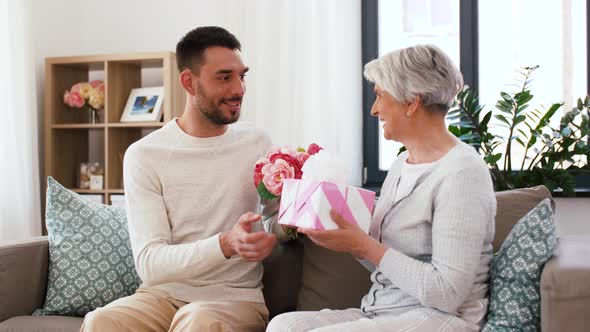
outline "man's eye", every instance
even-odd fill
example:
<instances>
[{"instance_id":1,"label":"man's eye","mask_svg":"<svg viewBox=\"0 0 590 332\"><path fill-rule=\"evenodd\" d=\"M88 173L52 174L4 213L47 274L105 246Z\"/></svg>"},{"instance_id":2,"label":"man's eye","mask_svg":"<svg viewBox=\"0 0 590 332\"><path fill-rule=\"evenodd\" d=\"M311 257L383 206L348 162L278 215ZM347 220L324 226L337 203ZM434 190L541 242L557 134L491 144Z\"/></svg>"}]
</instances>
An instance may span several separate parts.
<instances>
[{"instance_id":1,"label":"man's eye","mask_svg":"<svg viewBox=\"0 0 590 332\"><path fill-rule=\"evenodd\" d=\"M240 77L241 80L245 80L245 79L247 75L245 74L241 74Z\"/></svg>"}]
</instances>

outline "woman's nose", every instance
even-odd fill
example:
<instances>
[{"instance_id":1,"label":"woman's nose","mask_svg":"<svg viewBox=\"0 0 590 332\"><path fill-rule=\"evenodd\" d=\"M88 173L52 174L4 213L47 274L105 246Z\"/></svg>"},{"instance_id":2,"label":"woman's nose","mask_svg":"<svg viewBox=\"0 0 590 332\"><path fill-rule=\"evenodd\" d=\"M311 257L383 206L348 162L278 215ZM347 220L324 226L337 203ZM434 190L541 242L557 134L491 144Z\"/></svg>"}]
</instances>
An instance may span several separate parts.
<instances>
[{"instance_id":1,"label":"woman's nose","mask_svg":"<svg viewBox=\"0 0 590 332\"><path fill-rule=\"evenodd\" d=\"M372 106L371 111L370 109L370 113L371 115L376 117L378 115L378 111L376 106L375 103Z\"/></svg>"}]
</instances>

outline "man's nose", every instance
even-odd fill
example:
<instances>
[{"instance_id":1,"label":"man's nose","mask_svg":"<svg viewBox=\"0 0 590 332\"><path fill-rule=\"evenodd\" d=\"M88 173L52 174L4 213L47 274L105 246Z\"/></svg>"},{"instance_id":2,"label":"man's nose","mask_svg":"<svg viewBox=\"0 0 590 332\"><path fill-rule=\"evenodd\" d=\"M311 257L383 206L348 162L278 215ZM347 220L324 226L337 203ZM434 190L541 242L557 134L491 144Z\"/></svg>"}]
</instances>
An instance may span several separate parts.
<instances>
[{"instance_id":1,"label":"man's nose","mask_svg":"<svg viewBox=\"0 0 590 332\"><path fill-rule=\"evenodd\" d=\"M246 91L246 87L245 82L239 79L237 79L232 83L231 92L232 95L237 96L242 96L244 95Z\"/></svg>"}]
</instances>

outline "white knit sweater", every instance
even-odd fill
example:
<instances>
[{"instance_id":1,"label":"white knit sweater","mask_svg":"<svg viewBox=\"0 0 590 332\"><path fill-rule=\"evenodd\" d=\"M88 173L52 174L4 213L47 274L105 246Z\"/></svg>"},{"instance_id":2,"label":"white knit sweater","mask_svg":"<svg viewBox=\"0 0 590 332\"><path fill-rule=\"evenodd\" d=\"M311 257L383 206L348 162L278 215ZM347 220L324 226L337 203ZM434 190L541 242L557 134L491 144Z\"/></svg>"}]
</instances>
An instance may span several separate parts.
<instances>
[{"instance_id":1,"label":"white knit sweater","mask_svg":"<svg viewBox=\"0 0 590 332\"><path fill-rule=\"evenodd\" d=\"M242 123L231 125L223 135L210 138L195 138L183 132L174 119L161 128L131 145L126 152L124 160L124 179L131 244L137 271L143 282L142 287L153 287L164 291L175 298L186 302L217 300L264 302L261 287L262 267L260 263L247 262L236 256L226 259L222 253L218 238L220 233L231 229L242 214L250 211L260 213L260 201L253 183L253 170L256 160L267 152L271 145L270 138L262 132Z\"/></svg>"},{"instance_id":2,"label":"white knit sweater","mask_svg":"<svg viewBox=\"0 0 590 332\"><path fill-rule=\"evenodd\" d=\"M373 286L363 299L361 308L369 316L384 314L399 314L418 307L431 307L461 317L469 309L469 320L475 320L486 313L486 300L495 223L496 203L492 182L487 166L472 147L460 142L434 165L420 175L411 191L404 197L397 197L393 204L400 177L400 170L408 155L406 151L400 155L393 164L384 183L372 221L370 234L389 247L377 268L372 275Z\"/></svg>"}]
</instances>

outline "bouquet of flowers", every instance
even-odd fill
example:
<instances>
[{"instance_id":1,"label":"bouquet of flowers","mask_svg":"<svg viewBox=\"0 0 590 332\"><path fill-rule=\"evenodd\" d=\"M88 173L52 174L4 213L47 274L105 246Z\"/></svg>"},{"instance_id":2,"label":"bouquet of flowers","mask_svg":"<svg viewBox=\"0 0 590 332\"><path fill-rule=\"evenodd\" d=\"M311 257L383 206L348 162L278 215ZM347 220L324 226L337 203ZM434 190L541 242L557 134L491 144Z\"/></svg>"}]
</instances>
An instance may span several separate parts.
<instances>
[{"instance_id":1,"label":"bouquet of flowers","mask_svg":"<svg viewBox=\"0 0 590 332\"><path fill-rule=\"evenodd\" d=\"M254 172L254 184L261 198L266 200L270 200L279 198L281 194L284 179L301 179L303 166L309 157L324 149L313 142L306 151L304 148L293 149L286 147L273 147L265 156L256 162Z\"/></svg>"},{"instance_id":2,"label":"bouquet of flowers","mask_svg":"<svg viewBox=\"0 0 590 332\"><path fill-rule=\"evenodd\" d=\"M105 91L105 87L103 82L99 80L94 80L89 82L81 82L73 85L71 89L65 91L63 99L65 104L73 108L83 108L86 106L91 110L91 122L94 123L96 116L96 112L104 107Z\"/></svg>"},{"instance_id":3,"label":"bouquet of flowers","mask_svg":"<svg viewBox=\"0 0 590 332\"><path fill-rule=\"evenodd\" d=\"M261 198L267 200L271 200L280 198L283 186L283 180L288 179L301 179L303 174L302 169L304 164L310 156L318 153L322 148L313 142L306 150L300 147L296 149L292 149L288 147L273 147L265 156L256 162L254 170L254 184ZM286 228L285 231L287 236L291 238L297 238L297 231L291 228Z\"/></svg>"}]
</instances>

